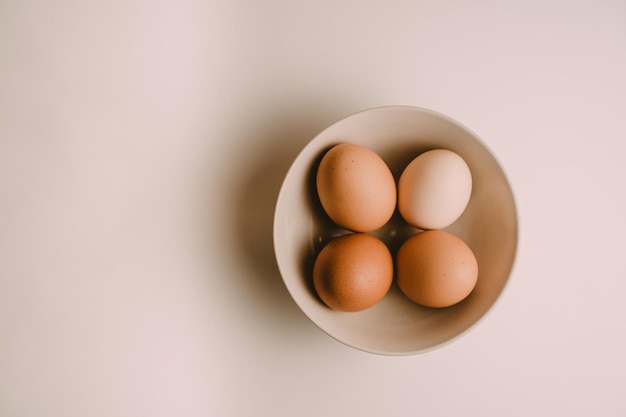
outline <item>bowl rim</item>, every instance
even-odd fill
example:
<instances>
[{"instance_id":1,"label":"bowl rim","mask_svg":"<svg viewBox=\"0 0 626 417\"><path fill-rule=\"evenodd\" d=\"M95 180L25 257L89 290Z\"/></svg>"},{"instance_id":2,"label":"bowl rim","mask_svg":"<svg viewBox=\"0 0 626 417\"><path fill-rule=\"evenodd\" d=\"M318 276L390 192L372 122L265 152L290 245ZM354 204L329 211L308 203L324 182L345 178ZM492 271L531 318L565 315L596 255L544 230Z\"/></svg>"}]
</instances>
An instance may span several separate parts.
<instances>
[{"instance_id":1,"label":"bowl rim","mask_svg":"<svg viewBox=\"0 0 626 417\"><path fill-rule=\"evenodd\" d=\"M484 321L501 301L510 284L517 264L520 239L520 216L516 196L508 175L495 152L478 134L464 124L446 114L429 108L404 104L392 104L366 108L351 113L338 119L317 133L301 148L296 157L291 163L283 178L276 200L273 217L272 232L274 255L283 284L286 288L292 300L311 323L328 336L346 346L362 352L383 356L411 356L431 352L446 347L462 338ZM448 339L428 347L403 351L386 351L367 347L351 343L328 331L315 321L303 307L293 293L285 278L285 273L277 252L278 231L277 226L279 207L285 192L287 179L300 161L307 154L307 150L315 145L317 139L336 125L345 121L345 120L364 113L390 110L405 110L428 114L440 118L464 131L472 137L478 144L484 148L493 159L499 168L510 193L512 207L514 238L511 264L506 274L506 279L496 298L478 318L466 328Z\"/></svg>"}]
</instances>

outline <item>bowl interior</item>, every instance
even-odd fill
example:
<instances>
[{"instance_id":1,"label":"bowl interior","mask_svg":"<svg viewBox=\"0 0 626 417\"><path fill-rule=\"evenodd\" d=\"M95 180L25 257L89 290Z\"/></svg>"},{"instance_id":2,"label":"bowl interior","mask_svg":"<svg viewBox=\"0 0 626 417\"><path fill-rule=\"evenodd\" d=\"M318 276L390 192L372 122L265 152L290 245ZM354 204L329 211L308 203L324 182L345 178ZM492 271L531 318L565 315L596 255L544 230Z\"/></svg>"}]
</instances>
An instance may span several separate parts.
<instances>
[{"instance_id":1,"label":"bowl interior","mask_svg":"<svg viewBox=\"0 0 626 417\"><path fill-rule=\"evenodd\" d=\"M320 329L345 344L367 352L391 355L414 354L432 349L456 338L477 322L490 308L503 290L513 266L517 242L517 220L514 200L509 184L498 162L480 139L470 131L450 118L429 110L406 106L391 106L366 110L339 121L318 135L303 149L290 168L279 193L274 220L274 244L278 265L286 287L298 306ZM312 267L319 250L331 239L349 232L335 225L323 211L316 195L314 178L317 166L325 151L334 145L343 142L361 144L375 151L389 166L397 182L402 171L413 158L430 149L441 148L452 150L464 158L471 170L473 181L472 195L465 211L457 221L445 229L463 239L475 253L479 267L478 283L470 296L457 305L443 309L426 308L414 303L403 295L395 283L381 302L364 311L353 313L338 312L328 308L317 296L312 285ZM387 243L393 255L405 239L420 231L405 223L397 212L384 228L371 233Z\"/></svg>"}]
</instances>

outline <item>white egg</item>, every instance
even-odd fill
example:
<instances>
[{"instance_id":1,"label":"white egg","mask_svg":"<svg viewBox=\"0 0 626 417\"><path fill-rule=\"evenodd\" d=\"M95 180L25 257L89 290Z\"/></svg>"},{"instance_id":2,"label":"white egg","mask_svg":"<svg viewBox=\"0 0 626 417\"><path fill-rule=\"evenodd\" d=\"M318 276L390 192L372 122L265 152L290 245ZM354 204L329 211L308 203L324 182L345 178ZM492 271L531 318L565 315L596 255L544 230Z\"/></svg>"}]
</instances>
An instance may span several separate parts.
<instances>
[{"instance_id":1,"label":"white egg","mask_svg":"<svg viewBox=\"0 0 626 417\"><path fill-rule=\"evenodd\" d=\"M402 173L398 183L398 210L407 223L421 229L438 229L445 228L459 218L465 209L470 199L472 188L472 179L471 172L466 162L457 153L444 149L436 149L424 153L412 160Z\"/></svg>"}]
</instances>

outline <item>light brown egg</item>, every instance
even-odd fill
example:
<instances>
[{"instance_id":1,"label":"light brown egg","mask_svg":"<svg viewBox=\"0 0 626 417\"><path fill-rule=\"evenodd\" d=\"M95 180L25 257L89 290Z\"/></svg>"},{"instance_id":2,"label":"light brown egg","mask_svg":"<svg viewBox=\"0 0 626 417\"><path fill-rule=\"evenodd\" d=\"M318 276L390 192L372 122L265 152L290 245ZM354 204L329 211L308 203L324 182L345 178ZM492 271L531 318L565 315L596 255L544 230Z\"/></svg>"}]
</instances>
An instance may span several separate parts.
<instances>
[{"instance_id":1,"label":"light brown egg","mask_svg":"<svg viewBox=\"0 0 626 417\"><path fill-rule=\"evenodd\" d=\"M463 240L452 234L441 230L432 230L419 233L409 238L400 248L397 255L397 281L400 288L405 295L415 302L428 307L447 307L455 304L466 298L472 291L476 285L478 274L478 265L475 256L470 248Z\"/></svg>"},{"instance_id":2,"label":"light brown egg","mask_svg":"<svg viewBox=\"0 0 626 417\"><path fill-rule=\"evenodd\" d=\"M345 235L330 241L320 252L315 261L313 271L314 287L321 300L332 309L340 311L353 312L366 309L378 303L387 293L391 285L393 277L393 260L390 251L382 241L370 235L359 233Z\"/></svg>"},{"instance_id":3,"label":"light brown egg","mask_svg":"<svg viewBox=\"0 0 626 417\"><path fill-rule=\"evenodd\" d=\"M392 217L396 204L396 187L394 178L388 166L375 152L363 146L345 143L334 146L321 159L316 176L316 185L319 198L323 208L330 218L338 225L355 232L370 232L383 226Z\"/></svg>"}]
</instances>

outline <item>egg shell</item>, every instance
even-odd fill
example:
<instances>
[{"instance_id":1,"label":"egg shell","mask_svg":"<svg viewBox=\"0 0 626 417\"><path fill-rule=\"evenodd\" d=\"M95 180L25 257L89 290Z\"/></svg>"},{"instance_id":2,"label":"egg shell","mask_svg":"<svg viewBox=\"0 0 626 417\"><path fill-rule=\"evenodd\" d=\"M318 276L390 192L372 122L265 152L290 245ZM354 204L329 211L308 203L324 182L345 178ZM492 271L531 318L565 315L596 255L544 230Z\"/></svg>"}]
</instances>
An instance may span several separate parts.
<instances>
[{"instance_id":1,"label":"egg shell","mask_svg":"<svg viewBox=\"0 0 626 417\"><path fill-rule=\"evenodd\" d=\"M396 207L397 195L395 180L388 166L375 152L364 146L345 143L333 146L321 159L316 175L316 187L320 202L324 210L335 223L346 229L357 232L371 232L383 226L392 216Z\"/></svg>"},{"instance_id":2,"label":"egg shell","mask_svg":"<svg viewBox=\"0 0 626 417\"><path fill-rule=\"evenodd\" d=\"M441 149L435 149L421 154L409 163L402 173L398 183L398 210L407 223L421 229L441 229L448 226L458 219L465 209L471 197L472 185L472 178L470 169L461 156L449 150Z\"/></svg>"},{"instance_id":3,"label":"egg shell","mask_svg":"<svg viewBox=\"0 0 626 417\"><path fill-rule=\"evenodd\" d=\"M478 277L478 264L474 254L469 246L460 238L450 233L439 230L432 230L419 233L409 238L400 248L397 254L397 283L402 292L409 298L415 302L428 307L447 307L458 303L467 297L475 287Z\"/></svg>"},{"instance_id":4,"label":"egg shell","mask_svg":"<svg viewBox=\"0 0 626 417\"><path fill-rule=\"evenodd\" d=\"M322 248L315 261L313 271L314 288L322 301L331 308L338 311L353 312L364 310L378 303L386 294L390 288L393 278L393 258L388 248L380 239L367 234L355 233L336 238Z\"/></svg>"}]
</instances>

